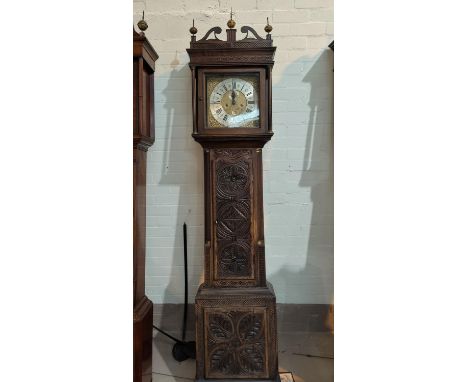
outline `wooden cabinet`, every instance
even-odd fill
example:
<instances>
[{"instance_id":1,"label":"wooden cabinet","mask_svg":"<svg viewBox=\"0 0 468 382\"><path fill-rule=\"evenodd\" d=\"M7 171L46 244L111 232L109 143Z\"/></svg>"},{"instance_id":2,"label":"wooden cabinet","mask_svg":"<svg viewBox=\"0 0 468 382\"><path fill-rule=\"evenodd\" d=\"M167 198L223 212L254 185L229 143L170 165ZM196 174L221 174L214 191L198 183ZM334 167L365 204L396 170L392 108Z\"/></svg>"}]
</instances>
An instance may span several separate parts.
<instances>
[{"instance_id":1,"label":"wooden cabinet","mask_svg":"<svg viewBox=\"0 0 468 382\"><path fill-rule=\"evenodd\" d=\"M145 242L146 220L146 170L147 150L154 142L154 70L155 62L158 58L157 54L146 38L143 32L139 34L134 29L133 34L133 361L134 365L133 382L150 382L152 378L152 355L153 303L145 296Z\"/></svg>"}]
</instances>

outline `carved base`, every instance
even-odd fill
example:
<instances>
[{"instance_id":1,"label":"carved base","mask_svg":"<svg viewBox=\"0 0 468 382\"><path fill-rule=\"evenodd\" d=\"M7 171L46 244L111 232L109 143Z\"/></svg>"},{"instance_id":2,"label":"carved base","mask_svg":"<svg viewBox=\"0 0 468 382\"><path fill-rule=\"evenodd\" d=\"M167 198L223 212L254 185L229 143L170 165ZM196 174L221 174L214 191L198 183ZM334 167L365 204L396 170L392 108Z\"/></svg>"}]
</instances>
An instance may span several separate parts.
<instances>
[{"instance_id":1,"label":"carved base","mask_svg":"<svg viewBox=\"0 0 468 382\"><path fill-rule=\"evenodd\" d=\"M133 352L134 356L133 363L133 382L152 382L152 349L153 327L153 304L145 295L134 308L133 317Z\"/></svg>"},{"instance_id":2,"label":"carved base","mask_svg":"<svg viewBox=\"0 0 468 382\"><path fill-rule=\"evenodd\" d=\"M199 382L281 382L279 375L276 378L272 379L222 379L208 379L210 380L202 379L197 379L194 381Z\"/></svg>"},{"instance_id":3,"label":"carved base","mask_svg":"<svg viewBox=\"0 0 468 382\"><path fill-rule=\"evenodd\" d=\"M197 381L240 381L279 381L278 371L277 340L276 298L272 287L270 283L267 287L221 288L207 288L202 285L199 289L196 298L196 305Z\"/></svg>"}]
</instances>

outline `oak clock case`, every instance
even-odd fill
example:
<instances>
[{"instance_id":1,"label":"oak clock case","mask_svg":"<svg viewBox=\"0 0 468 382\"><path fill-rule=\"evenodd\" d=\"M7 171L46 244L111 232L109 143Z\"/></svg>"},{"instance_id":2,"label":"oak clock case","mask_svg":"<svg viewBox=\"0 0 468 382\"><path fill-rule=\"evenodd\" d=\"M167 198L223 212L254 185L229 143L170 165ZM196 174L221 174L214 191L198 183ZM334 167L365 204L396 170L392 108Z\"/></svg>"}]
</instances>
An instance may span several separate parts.
<instances>
[{"instance_id":1,"label":"oak clock case","mask_svg":"<svg viewBox=\"0 0 468 382\"><path fill-rule=\"evenodd\" d=\"M153 303L145 294L145 245L146 223L146 176L147 150L155 141L154 116L154 78L155 62L158 58L157 53L146 38L144 32L138 33L134 29L133 34L133 180L133 382L151 382L152 378ZM141 22L137 25L143 30L142 26Z\"/></svg>"},{"instance_id":2,"label":"oak clock case","mask_svg":"<svg viewBox=\"0 0 468 382\"><path fill-rule=\"evenodd\" d=\"M276 300L272 285L266 281L263 217L263 191L262 148L273 134L271 127L271 74L275 49L269 33L264 39L251 27L243 26L240 31L246 34L244 38L237 40L234 20L228 21L227 42L217 38L222 28L216 27L209 30L201 40L196 40L196 27L191 28L192 37L189 52L192 75L192 87L194 122L192 137L203 147L204 161L205 249L204 282L199 289L195 300L197 361L196 381L279 381L277 348Z\"/></svg>"}]
</instances>

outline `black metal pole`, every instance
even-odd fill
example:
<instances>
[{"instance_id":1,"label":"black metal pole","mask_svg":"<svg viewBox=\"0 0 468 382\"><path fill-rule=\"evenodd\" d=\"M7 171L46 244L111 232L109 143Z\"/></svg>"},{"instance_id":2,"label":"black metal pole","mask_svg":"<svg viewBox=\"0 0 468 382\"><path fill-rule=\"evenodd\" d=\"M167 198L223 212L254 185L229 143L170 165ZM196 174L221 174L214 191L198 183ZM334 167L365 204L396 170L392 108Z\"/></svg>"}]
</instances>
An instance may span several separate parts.
<instances>
[{"instance_id":1,"label":"black metal pole","mask_svg":"<svg viewBox=\"0 0 468 382\"><path fill-rule=\"evenodd\" d=\"M183 228L184 251L184 267L185 279L184 302L184 309L183 324L182 337L182 341L185 341L186 331L187 316L188 296L188 276L187 253L187 227L185 222L184 221Z\"/></svg>"}]
</instances>

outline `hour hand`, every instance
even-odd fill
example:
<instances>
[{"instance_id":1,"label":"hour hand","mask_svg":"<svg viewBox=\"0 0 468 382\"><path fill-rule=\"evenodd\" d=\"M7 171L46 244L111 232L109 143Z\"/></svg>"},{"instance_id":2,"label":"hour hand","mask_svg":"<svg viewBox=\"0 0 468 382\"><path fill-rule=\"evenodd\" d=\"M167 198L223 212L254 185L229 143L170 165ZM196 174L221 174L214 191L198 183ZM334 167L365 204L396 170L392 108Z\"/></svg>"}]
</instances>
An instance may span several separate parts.
<instances>
[{"instance_id":1,"label":"hour hand","mask_svg":"<svg viewBox=\"0 0 468 382\"><path fill-rule=\"evenodd\" d=\"M232 105L235 105L236 104L235 100L236 96L236 92L233 90L232 89L231 95Z\"/></svg>"}]
</instances>

